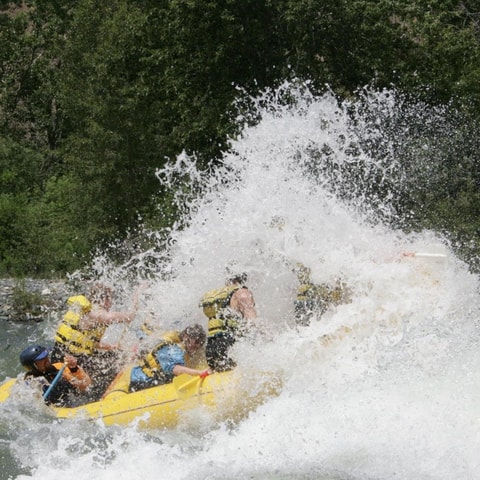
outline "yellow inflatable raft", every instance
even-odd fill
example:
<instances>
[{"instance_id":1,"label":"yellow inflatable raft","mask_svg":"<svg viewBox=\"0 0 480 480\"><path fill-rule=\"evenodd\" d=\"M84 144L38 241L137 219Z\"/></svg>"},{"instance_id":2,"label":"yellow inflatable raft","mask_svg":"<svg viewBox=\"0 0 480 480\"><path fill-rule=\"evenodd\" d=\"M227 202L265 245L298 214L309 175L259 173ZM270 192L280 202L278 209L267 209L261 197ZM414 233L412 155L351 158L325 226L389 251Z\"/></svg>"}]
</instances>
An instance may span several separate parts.
<instances>
[{"instance_id":1,"label":"yellow inflatable raft","mask_svg":"<svg viewBox=\"0 0 480 480\"><path fill-rule=\"evenodd\" d=\"M128 393L129 368L112 383L100 401L76 407L49 407L58 419L84 419L90 421L102 420L105 425L125 425L135 423L142 428L156 428L173 427L185 421L197 410L199 414L207 413L216 421L232 420L237 421L244 417L268 398L278 394L281 384L278 376L270 374L243 375L238 371L215 373L202 379L197 376L181 375L175 378L172 383L158 386L132 393ZM17 379L10 379L0 386L0 403L5 402L13 393Z\"/></svg>"}]
</instances>

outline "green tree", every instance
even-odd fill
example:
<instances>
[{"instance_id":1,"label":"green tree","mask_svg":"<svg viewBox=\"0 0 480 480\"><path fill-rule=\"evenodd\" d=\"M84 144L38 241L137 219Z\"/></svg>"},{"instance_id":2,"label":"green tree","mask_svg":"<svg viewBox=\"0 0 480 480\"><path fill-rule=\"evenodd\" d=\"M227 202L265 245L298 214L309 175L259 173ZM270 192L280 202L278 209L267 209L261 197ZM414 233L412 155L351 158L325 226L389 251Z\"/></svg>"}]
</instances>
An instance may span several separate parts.
<instances>
[{"instance_id":1,"label":"green tree","mask_svg":"<svg viewBox=\"0 0 480 480\"><path fill-rule=\"evenodd\" d=\"M35 273L65 271L79 267L95 246L130 236L140 218L157 228L172 223L177 216L170 191L162 191L154 172L183 151L196 155L201 168L212 168L242 126L237 122L238 108L248 110L248 98L293 76L308 81L318 93L328 86L338 95L358 99L358 89L370 84L378 88L395 86L413 101L423 99L427 104L451 104L469 115L463 116L465 128L454 126L457 137L453 150L440 133L407 131L397 142L411 149L401 157L409 171L423 138L439 147L433 159L436 175L417 188L412 182L397 208L406 215L416 205L423 210L408 227L449 229L454 238L473 238L476 228L478 169L467 136L475 131L480 109L479 3L473 0L351 0L115 0L103 3L97 0L26 0L0 3L0 168L0 272ZM372 154L388 163L384 146L380 142L368 146ZM382 186L373 186L370 191L382 199ZM252 123L259 119L245 115Z\"/></svg>"}]
</instances>

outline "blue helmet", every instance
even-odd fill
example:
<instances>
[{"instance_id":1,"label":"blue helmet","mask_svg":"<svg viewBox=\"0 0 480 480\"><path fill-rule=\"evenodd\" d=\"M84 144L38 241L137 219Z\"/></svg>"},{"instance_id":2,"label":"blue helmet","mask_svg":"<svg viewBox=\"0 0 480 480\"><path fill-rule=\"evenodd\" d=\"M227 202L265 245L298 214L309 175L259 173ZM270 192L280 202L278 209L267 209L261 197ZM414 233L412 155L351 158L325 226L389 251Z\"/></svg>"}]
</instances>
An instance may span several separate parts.
<instances>
[{"instance_id":1,"label":"blue helmet","mask_svg":"<svg viewBox=\"0 0 480 480\"><path fill-rule=\"evenodd\" d=\"M25 349L20 355L20 362L24 367L29 368L34 368L34 363L35 361L43 359L48 356L48 351L45 347L38 345L30 346Z\"/></svg>"}]
</instances>

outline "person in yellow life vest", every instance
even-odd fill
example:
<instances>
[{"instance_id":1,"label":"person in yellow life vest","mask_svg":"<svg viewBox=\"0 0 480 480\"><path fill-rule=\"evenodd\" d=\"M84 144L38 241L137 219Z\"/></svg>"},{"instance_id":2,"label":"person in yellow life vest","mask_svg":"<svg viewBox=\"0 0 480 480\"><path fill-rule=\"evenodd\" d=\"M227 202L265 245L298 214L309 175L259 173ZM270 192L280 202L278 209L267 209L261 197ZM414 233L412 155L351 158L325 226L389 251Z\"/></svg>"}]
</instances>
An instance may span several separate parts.
<instances>
[{"instance_id":1,"label":"person in yellow life vest","mask_svg":"<svg viewBox=\"0 0 480 480\"><path fill-rule=\"evenodd\" d=\"M28 381L33 378L37 379L42 378L45 382L38 382L43 388L44 398L46 403L61 406L74 406L78 404L82 397L82 393L85 393L92 383L89 376L77 362L76 358L70 355L66 355L62 363L51 363L49 356L49 352L45 347L38 345L32 345L23 350L20 356L20 362L27 371L24 378ZM64 365L65 366L58 380L53 384L54 381ZM53 388L49 390L51 384ZM48 396L44 397L48 391Z\"/></svg>"},{"instance_id":2,"label":"person in yellow life vest","mask_svg":"<svg viewBox=\"0 0 480 480\"><path fill-rule=\"evenodd\" d=\"M233 369L236 365L235 361L229 357L229 351L237 339L253 320L257 318L254 296L245 284L247 280L247 273L241 273L228 278L225 287L208 292L201 298L200 305L208 319L208 331L206 351L206 356L209 367L215 371L223 371Z\"/></svg>"},{"instance_id":3,"label":"person in yellow life vest","mask_svg":"<svg viewBox=\"0 0 480 480\"><path fill-rule=\"evenodd\" d=\"M148 353L140 364L131 370L129 390L136 391L162 384L170 383L174 377L181 374L198 375L203 378L212 372L204 365L198 363L198 354L203 348L206 338L206 333L204 328L200 324L195 324L186 328L180 332L172 332L165 334L162 341Z\"/></svg>"},{"instance_id":4,"label":"person in yellow life vest","mask_svg":"<svg viewBox=\"0 0 480 480\"><path fill-rule=\"evenodd\" d=\"M111 311L112 301L112 292L110 288L102 284L98 283L92 287L88 296L78 295L68 298L67 303L69 307L57 329L54 339L54 346L52 350L52 361L59 361L67 354L74 355L93 378L92 397L100 396L117 373L118 353L115 346L103 343L102 338L108 326L117 323L131 323L135 316L138 308L138 300L137 293L134 297L133 308L131 312Z\"/></svg>"},{"instance_id":5,"label":"person in yellow life vest","mask_svg":"<svg viewBox=\"0 0 480 480\"><path fill-rule=\"evenodd\" d=\"M296 298L294 304L296 324L303 326L309 325L312 318L316 315L320 316L325 313L330 306L335 306L348 301L349 295L349 291L345 283L339 280L333 285L325 284L316 284L311 281L311 269L298 262L294 269L299 282Z\"/></svg>"}]
</instances>

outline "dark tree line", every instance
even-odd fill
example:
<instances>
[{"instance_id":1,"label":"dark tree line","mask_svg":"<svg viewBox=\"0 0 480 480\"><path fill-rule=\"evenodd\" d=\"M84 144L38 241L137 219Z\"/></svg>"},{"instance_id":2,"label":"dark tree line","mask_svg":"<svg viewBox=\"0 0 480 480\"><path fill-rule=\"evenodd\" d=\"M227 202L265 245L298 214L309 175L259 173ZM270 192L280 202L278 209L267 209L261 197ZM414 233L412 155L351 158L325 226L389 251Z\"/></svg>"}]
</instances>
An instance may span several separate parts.
<instances>
[{"instance_id":1,"label":"dark tree line","mask_svg":"<svg viewBox=\"0 0 480 480\"><path fill-rule=\"evenodd\" d=\"M478 1L436 0L218 0L25 0L0 3L0 217L0 275L58 276L82 266L94 247L129 234L140 219L153 228L171 225L176 215L168 192L160 192L154 171L183 150L196 154L204 168L228 148L228 138L239 132L233 105L241 89L252 96L293 76L311 81L313 90L321 94L327 84L339 97L354 98L359 88L369 85L380 88L395 86L415 101L421 100L432 106L446 104L463 115L459 134L465 146L460 156L457 150L442 160L442 178L421 191L410 189L398 206L400 213L420 206L421 213L405 223L404 228L433 228L446 232L461 245L473 245L465 254L471 259L476 255L480 201L476 141L472 140L480 112L480 5Z\"/></svg>"}]
</instances>

